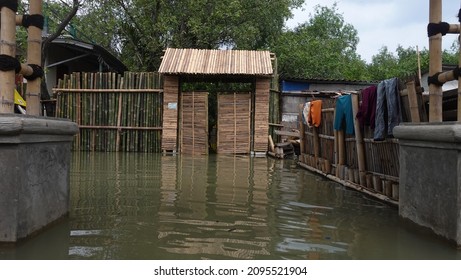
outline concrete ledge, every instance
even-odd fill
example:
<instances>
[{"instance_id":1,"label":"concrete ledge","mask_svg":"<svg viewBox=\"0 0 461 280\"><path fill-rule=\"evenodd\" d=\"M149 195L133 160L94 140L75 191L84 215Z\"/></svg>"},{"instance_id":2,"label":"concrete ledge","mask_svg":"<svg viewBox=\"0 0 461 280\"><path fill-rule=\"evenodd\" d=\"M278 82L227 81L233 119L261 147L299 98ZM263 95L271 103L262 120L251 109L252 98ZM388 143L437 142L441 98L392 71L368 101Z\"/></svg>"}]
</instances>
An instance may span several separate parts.
<instances>
[{"instance_id":1,"label":"concrete ledge","mask_svg":"<svg viewBox=\"0 0 461 280\"><path fill-rule=\"evenodd\" d=\"M400 152L399 150L400 170L399 215L404 220L408 220L417 225L429 229L436 234L454 242L459 246L461 245L461 123L455 122L451 123L438 123L408 124L400 125L394 129L394 136L399 139Z\"/></svg>"},{"instance_id":2,"label":"concrete ledge","mask_svg":"<svg viewBox=\"0 0 461 280\"><path fill-rule=\"evenodd\" d=\"M420 140L432 142L443 142L456 143L461 142L461 123L455 122L448 123L421 123L417 124L409 123L404 123L394 128L393 133L395 138L398 138L400 142L400 140Z\"/></svg>"},{"instance_id":3,"label":"concrete ledge","mask_svg":"<svg viewBox=\"0 0 461 280\"><path fill-rule=\"evenodd\" d=\"M8 135L31 134L54 135L69 135L73 136L79 132L79 129L77 124L65 119L50 118L42 117L38 117L25 115L5 114L0 114L0 135Z\"/></svg>"},{"instance_id":4,"label":"concrete ledge","mask_svg":"<svg viewBox=\"0 0 461 280\"><path fill-rule=\"evenodd\" d=\"M78 131L78 126L74 123L67 120L19 115L0 114L0 180L0 242L16 242L31 235L64 216L68 213L69 201L69 193L71 149L73 137Z\"/></svg>"}]
</instances>

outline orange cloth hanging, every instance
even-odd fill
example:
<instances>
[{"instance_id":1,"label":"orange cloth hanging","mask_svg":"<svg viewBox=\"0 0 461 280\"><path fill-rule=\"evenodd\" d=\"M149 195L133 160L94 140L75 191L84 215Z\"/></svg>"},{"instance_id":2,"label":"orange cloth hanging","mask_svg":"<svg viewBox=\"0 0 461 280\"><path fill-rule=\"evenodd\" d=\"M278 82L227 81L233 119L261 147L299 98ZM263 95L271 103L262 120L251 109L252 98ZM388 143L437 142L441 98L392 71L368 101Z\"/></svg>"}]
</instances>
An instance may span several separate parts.
<instances>
[{"instance_id":1,"label":"orange cloth hanging","mask_svg":"<svg viewBox=\"0 0 461 280\"><path fill-rule=\"evenodd\" d=\"M310 124L316 127L319 127L321 122L322 101L323 100L312 100L311 103L309 114L309 118L308 119Z\"/></svg>"}]
</instances>

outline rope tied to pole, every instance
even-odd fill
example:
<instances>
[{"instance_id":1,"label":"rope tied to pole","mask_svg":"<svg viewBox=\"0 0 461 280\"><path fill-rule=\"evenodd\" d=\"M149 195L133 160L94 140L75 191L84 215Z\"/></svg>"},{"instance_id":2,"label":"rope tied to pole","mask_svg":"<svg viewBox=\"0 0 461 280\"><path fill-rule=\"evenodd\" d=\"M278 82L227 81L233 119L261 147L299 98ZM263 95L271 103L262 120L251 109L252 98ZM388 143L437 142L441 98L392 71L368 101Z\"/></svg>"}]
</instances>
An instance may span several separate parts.
<instances>
[{"instance_id":1,"label":"rope tied to pole","mask_svg":"<svg viewBox=\"0 0 461 280\"><path fill-rule=\"evenodd\" d=\"M16 13L18 9L18 0L0 0L0 9L4 7L9 8L11 10Z\"/></svg>"},{"instance_id":2,"label":"rope tied to pole","mask_svg":"<svg viewBox=\"0 0 461 280\"><path fill-rule=\"evenodd\" d=\"M26 27L27 28L31 26L34 26L40 29L43 29L44 25L44 19L43 15L37 14L29 15L25 14L27 15L23 15L22 22L22 26Z\"/></svg>"},{"instance_id":3,"label":"rope tied to pole","mask_svg":"<svg viewBox=\"0 0 461 280\"><path fill-rule=\"evenodd\" d=\"M19 73L21 69L21 65L19 61L15 58L11 56L3 54L0 54L0 71L8 71L15 70L15 73Z\"/></svg>"},{"instance_id":4,"label":"rope tied to pole","mask_svg":"<svg viewBox=\"0 0 461 280\"><path fill-rule=\"evenodd\" d=\"M449 23L445 22L440 22L438 23L429 23L427 27L428 38L429 37L439 34L440 32L442 35L443 36L447 34L450 28L450 27Z\"/></svg>"},{"instance_id":5,"label":"rope tied to pole","mask_svg":"<svg viewBox=\"0 0 461 280\"><path fill-rule=\"evenodd\" d=\"M443 85L445 82L439 80L439 76L442 74L445 74L442 72L438 72L433 75L428 77L427 82L428 80L428 85L433 84L439 86L443 86ZM459 78L461 74L461 70L459 66L458 66L452 70L454 80Z\"/></svg>"}]
</instances>

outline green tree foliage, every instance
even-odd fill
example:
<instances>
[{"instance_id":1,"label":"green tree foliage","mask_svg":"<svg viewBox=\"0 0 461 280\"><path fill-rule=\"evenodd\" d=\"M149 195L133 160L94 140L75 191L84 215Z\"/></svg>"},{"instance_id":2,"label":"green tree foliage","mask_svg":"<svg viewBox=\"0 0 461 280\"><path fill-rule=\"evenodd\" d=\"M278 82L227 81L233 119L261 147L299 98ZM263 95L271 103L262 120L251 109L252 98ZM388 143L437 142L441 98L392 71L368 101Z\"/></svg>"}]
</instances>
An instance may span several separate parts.
<instances>
[{"instance_id":1,"label":"green tree foliage","mask_svg":"<svg viewBox=\"0 0 461 280\"><path fill-rule=\"evenodd\" d=\"M316 6L313 12L305 22L290 30L284 29L284 23L291 15L291 10L301 6L306 0L116 0L87 0L79 2L78 12L66 29L69 34L70 30L79 39L98 44L113 52L117 56L133 71L154 71L158 69L164 49L168 47L191 48L269 49L277 55L280 75L288 77L363 80L380 80L392 77L403 77L418 73L416 48L404 48L399 46L394 53L384 46L372 59L369 65L357 54L356 49L359 39L357 31L352 25L345 22L336 5L330 7ZM49 20L49 33L52 34L61 24L77 0L44 1L44 12ZM458 64L458 43L454 42L452 49L442 53L444 63ZM429 61L428 51L424 48L420 53L422 71L427 70ZM27 10L27 1L21 1L23 10ZM26 34L22 32L22 42L26 42Z\"/></svg>"},{"instance_id":2,"label":"green tree foliage","mask_svg":"<svg viewBox=\"0 0 461 280\"><path fill-rule=\"evenodd\" d=\"M389 51L388 47L382 47L377 54L372 57L372 62L367 66L372 79L375 80L381 80L396 77L403 78L417 75L418 71L418 52L416 47L412 47L404 48L399 45L394 53ZM450 50L444 50L442 53L442 62L446 64L458 65L458 57L457 46L454 44ZM422 72L429 70L429 51L425 48L419 52L420 59L420 68Z\"/></svg>"},{"instance_id":3,"label":"green tree foliage","mask_svg":"<svg viewBox=\"0 0 461 280\"><path fill-rule=\"evenodd\" d=\"M85 1L80 10L80 14L73 22L77 29L97 43L111 50L118 55L131 70L154 70L158 69L163 50L168 47L193 48L220 48L224 47L235 49L267 49L282 32L285 20L291 16L291 9L298 7L303 4L305 0L229 0L225 1L215 0L103 0L99 1Z\"/></svg>"},{"instance_id":4,"label":"green tree foliage","mask_svg":"<svg viewBox=\"0 0 461 280\"><path fill-rule=\"evenodd\" d=\"M343 17L337 10L336 4L331 7L316 6L314 13L306 22L300 25L293 30L287 30L281 35L272 49L277 54L279 61L279 71L283 76L294 77L322 78L339 79L363 79L366 75L366 63L356 54L356 47L359 40L356 29L351 25L345 22Z\"/></svg>"}]
</instances>

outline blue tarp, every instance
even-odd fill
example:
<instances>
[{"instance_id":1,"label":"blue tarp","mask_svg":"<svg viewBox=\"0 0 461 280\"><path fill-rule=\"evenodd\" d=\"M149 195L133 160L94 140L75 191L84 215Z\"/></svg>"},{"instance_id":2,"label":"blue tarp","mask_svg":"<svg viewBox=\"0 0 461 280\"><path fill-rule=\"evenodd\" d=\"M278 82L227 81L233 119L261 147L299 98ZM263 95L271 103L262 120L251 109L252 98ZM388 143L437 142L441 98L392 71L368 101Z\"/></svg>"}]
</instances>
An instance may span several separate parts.
<instances>
[{"instance_id":1,"label":"blue tarp","mask_svg":"<svg viewBox=\"0 0 461 280\"><path fill-rule=\"evenodd\" d=\"M283 79L282 84L282 92L299 91L304 91L309 90L309 88L310 84L306 82L296 81L284 81Z\"/></svg>"}]
</instances>

